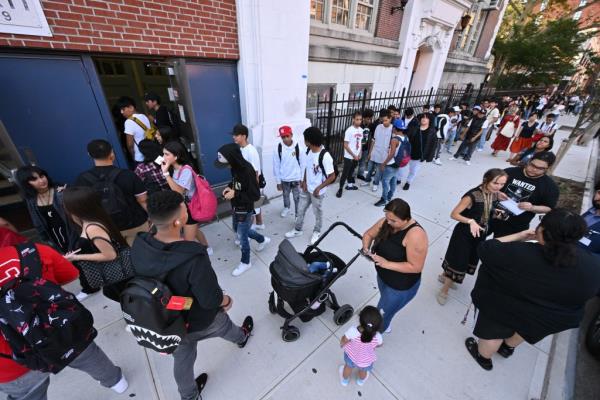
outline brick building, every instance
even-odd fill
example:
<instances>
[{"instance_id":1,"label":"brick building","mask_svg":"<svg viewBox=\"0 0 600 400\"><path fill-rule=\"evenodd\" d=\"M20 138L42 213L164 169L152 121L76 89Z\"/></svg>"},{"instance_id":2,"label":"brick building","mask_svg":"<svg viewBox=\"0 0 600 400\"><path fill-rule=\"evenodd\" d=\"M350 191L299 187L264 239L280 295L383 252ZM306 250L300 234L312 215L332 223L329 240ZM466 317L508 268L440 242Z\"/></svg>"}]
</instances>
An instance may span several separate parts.
<instances>
[{"instance_id":1,"label":"brick building","mask_svg":"<svg viewBox=\"0 0 600 400\"><path fill-rule=\"evenodd\" d=\"M3 85L0 101L0 173L6 178L14 168L27 163L35 163L45 168L56 181L70 183L79 172L92 165L84 147L93 138L104 138L114 145L118 166L132 166L123 145L123 119L114 107L119 96L127 95L136 100L138 112L148 113L143 100L145 92L159 93L163 104L179 122L180 139L187 145L198 166L214 185L226 182L230 177L228 171L214 168L213 161L220 146L231 141L231 127L241 121L250 127L252 140L268 165L277 141L277 128L285 123L299 130L308 125L304 107L308 58L308 37L309 15L308 5L294 0L212 0L208 1L186 0L16 0L2 3L0 15L0 73ZM293 25L293 31L280 28ZM267 178L270 170L265 164Z\"/></svg>"}]
</instances>

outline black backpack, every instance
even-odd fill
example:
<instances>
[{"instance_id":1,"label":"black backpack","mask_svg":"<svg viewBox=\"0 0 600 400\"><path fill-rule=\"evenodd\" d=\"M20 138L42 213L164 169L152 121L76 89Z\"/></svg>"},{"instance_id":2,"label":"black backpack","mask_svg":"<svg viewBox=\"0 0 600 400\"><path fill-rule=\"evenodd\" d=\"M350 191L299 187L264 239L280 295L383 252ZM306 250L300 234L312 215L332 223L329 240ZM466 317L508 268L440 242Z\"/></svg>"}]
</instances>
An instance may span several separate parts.
<instances>
[{"instance_id":1,"label":"black backpack","mask_svg":"<svg viewBox=\"0 0 600 400\"><path fill-rule=\"evenodd\" d=\"M173 295L169 287L161 279L137 276L129 281L125 290L121 293L120 302L124 318L139 345L161 353L171 354L176 350L186 333L185 321L181 311L170 310L165 308Z\"/></svg>"},{"instance_id":2,"label":"black backpack","mask_svg":"<svg viewBox=\"0 0 600 400\"><path fill-rule=\"evenodd\" d=\"M323 162L324 157L326 153L330 153L326 149L322 149L319 155L318 162L318 163L323 175L327 178L327 175ZM333 164L333 169L334 169L333 173L336 178L339 176L339 172L338 167L334 159ZM307 156L310 152L310 148L307 148L306 153ZM333 160L333 155L332 158Z\"/></svg>"},{"instance_id":3,"label":"black backpack","mask_svg":"<svg viewBox=\"0 0 600 400\"><path fill-rule=\"evenodd\" d=\"M300 152L298 143L296 143L295 148L295 155L298 163L300 166L300 156L299 154ZM278 146L278 153L279 159L281 162L282 158L282 143L279 143Z\"/></svg>"},{"instance_id":4,"label":"black backpack","mask_svg":"<svg viewBox=\"0 0 600 400\"><path fill-rule=\"evenodd\" d=\"M90 183L92 188L99 194L103 208L119 226L127 226L129 221L129 204L122 190L115 182L117 177L122 171L118 168L114 168L105 174L97 175L89 171L83 174L83 178Z\"/></svg>"},{"instance_id":5,"label":"black backpack","mask_svg":"<svg viewBox=\"0 0 600 400\"><path fill-rule=\"evenodd\" d=\"M1 357L8 358L30 369L54 373L58 373L85 350L98 334L93 325L93 316L71 293L67 292L59 285L42 278L42 266L39 252L33 243L24 243L16 246L20 261L20 270L18 275L0 289L0 330L12 351L12 355L0 354Z\"/></svg>"}]
</instances>

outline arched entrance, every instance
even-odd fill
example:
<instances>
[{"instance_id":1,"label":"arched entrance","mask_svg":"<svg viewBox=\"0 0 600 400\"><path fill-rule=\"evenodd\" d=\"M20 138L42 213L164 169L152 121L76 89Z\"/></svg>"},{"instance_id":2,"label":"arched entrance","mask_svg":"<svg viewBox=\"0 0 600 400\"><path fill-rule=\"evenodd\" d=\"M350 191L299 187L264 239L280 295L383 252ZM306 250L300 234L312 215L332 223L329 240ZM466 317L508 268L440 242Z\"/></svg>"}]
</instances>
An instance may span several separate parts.
<instances>
[{"instance_id":1,"label":"arched entrance","mask_svg":"<svg viewBox=\"0 0 600 400\"><path fill-rule=\"evenodd\" d=\"M416 54L409 86L409 90L418 90L427 89L429 85L430 75L433 66L432 62L434 54L434 50L430 45L422 44L418 49Z\"/></svg>"}]
</instances>

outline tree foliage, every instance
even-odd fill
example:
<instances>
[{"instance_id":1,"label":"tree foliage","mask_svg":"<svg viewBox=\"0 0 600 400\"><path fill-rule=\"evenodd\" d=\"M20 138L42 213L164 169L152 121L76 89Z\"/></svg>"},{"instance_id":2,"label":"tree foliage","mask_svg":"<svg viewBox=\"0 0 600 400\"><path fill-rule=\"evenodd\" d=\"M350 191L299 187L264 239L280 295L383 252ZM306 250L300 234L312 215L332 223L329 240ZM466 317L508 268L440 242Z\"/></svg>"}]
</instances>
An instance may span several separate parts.
<instances>
[{"instance_id":1,"label":"tree foliage","mask_svg":"<svg viewBox=\"0 0 600 400\"><path fill-rule=\"evenodd\" d=\"M497 65L500 65L500 70L496 77L496 86L500 88L508 88L547 85L559 82L562 77L572 75L576 69L574 62L581 50L580 47L587 38L586 34L580 32L576 21L568 17L564 17L541 24L532 19L522 24L514 24L506 35L497 38L494 49Z\"/></svg>"}]
</instances>

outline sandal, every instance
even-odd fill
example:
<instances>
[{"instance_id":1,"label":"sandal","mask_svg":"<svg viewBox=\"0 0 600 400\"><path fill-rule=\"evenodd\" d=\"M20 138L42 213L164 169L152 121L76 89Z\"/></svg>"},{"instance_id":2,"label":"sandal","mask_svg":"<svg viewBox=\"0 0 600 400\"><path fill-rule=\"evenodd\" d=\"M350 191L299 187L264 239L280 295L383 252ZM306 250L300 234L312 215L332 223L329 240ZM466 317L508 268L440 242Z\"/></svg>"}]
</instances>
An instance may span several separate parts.
<instances>
[{"instance_id":1,"label":"sandal","mask_svg":"<svg viewBox=\"0 0 600 400\"><path fill-rule=\"evenodd\" d=\"M478 342L472 337L468 337L465 342L465 345L468 351L477 363L485 370L489 371L493 369L493 365L492 360L484 357L479 353L478 348Z\"/></svg>"},{"instance_id":2,"label":"sandal","mask_svg":"<svg viewBox=\"0 0 600 400\"><path fill-rule=\"evenodd\" d=\"M439 275L438 276L438 282L442 283L443 285L445 282L445 275L441 274ZM457 288L457 284L454 282L452 282L450 286L450 289L456 290Z\"/></svg>"},{"instance_id":3,"label":"sandal","mask_svg":"<svg viewBox=\"0 0 600 400\"><path fill-rule=\"evenodd\" d=\"M438 303L443 306L444 305L445 305L448 299L448 294L444 293L441 290L437 293L436 298Z\"/></svg>"},{"instance_id":4,"label":"sandal","mask_svg":"<svg viewBox=\"0 0 600 400\"><path fill-rule=\"evenodd\" d=\"M507 345L506 342L503 341L500 347L497 351L498 354L505 358L508 358L514 354L515 348Z\"/></svg>"}]
</instances>

